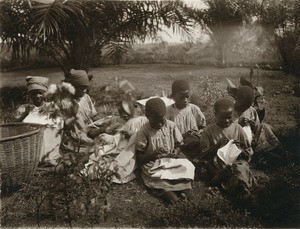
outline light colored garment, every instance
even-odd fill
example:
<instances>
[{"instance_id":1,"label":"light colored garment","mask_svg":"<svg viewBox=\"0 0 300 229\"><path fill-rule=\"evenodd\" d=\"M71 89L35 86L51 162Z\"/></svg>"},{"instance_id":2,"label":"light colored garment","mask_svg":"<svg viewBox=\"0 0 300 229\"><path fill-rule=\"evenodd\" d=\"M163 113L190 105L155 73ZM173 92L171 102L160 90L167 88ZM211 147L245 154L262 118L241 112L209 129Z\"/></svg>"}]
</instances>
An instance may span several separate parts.
<instances>
[{"instance_id":1,"label":"light colored garment","mask_svg":"<svg viewBox=\"0 0 300 229\"><path fill-rule=\"evenodd\" d=\"M278 139L273 132L270 125L263 123L262 123L257 128L253 138L252 145L254 152L258 153L262 153L266 151L271 151L277 148L278 146L279 148L281 144Z\"/></svg>"},{"instance_id":2,"label":"light colored garment","mask_svg":"<svg viewBox=\"0 0 300 229\"><path fill-rule=\"evenodd\" d=\"M137 116L139 117L135 117L131 119L126 122L122 129L123 130L129 133L134 133L138 132L143 125L147 123L148 123L148 119L144 116Z\"/></svg>"},{"instance_id":3,"label":"light colored garment","mask_svg":"<svg viewBox=\"0 0 300 229\"><path fill-rule=\"evenodd\" d=\"M230 140L237 140L240 144L240 148L244 150L244 152L248 154L249 156L253 155L253 152L249 142L247 136L240 125L236 123L232 123L229 127L223 128L219 127L217 124L213 124L205 128L201 136L200 143L200 157L204 150L208 148L216 145L222 137L226 137Z\"/></svg>"},{"instance_id":4,"label":"light colored garment","mask_svg":"<svg viewBox=\"0 0 300 229\"><path fill-rule=\"evenodd\" d=\"M240 144L240 148L243 149L244 153L248 154L248 158L250 159L253 152L251 148L247 137L245 133L240 125L236 123L232 123L229 127L223 128L219 127L217 124L213 124L205 128L201 136L200 145L200 155L204 153L206 149L207 149L216 145L223 136L231 140L237 140ZM255 178L251 172L247 160L237 158L239 159L235 160L231 166L232 174L227 178L221 182L222 187L229 192L234 192L238 190L242 187L245 188L250 189L255 182ZM220 160L217 156L214 156L212 160L208 161L208 168L210 173L213 177L220 173L225 168L226 164Z\"/></svg>"},{"instance_id":5,"label":"light colored garment","mask_svg":"<svg viewBox=\"0 0 300 229\"><path fill-rule=\"evenodd\" d=\"M250 126L244 126L243 129L246 134L250 144L252 143L253 138L252 131Z\"/></svg>"},{"instance_id":6,"label":"light colored garment","mask_svg":"<svg viewBox=\"0 0 300 229\"><path fill-rule=\"evenodd\" d=\"M233 121L237 122L243 117L248 119L252 121L253 122L255 127L252 131L252 136L248 137L251 141L251 145L254 151L254 152L259 153L266 151L270 151L280 146L281 145L278 139L273 132L271 126L265 123L260 123L260 121L256 110L252 106L241 114L234 113L235 120ZM249 135L249 132L248 134L246 130L247 135Z\"/></svg>"},{"instance_id":7,"label":"light colored garment","mask_svg":"<svg viewBox=\"0 0 300 229\"><path fill-rule=\"evenodd\" d=\"M141 127L140 131L138 132L137 141L137 150L144 152L147 154L151 154L157 150L157 149L162 148L167 152L170 153L174 150L176 142L177 144L182 142L182 136L174 122L170 121L171 120L166 120L165 126L164 124L161 129L157 130L152 128L149 123L147 123Z\"/></svg>"},{"instance_id":8,"label":"light colored garment","mask_svg":"<svg viewBox=\"0 0 300 229\"><path fill-rule=\"evenodd\" d=\"M114 169L117 165L113 160L125 147L127 144L127 139L125 139L123 135L119 133L115 135L109 135L104 133L95 138L95 145L91 148L93 152L89 157L89 161L85 164L85 168L81 171L84 175L89 177L91 179L98 179L101 174L99 174L98 167L103 165L104 160L109 163L109 166L110 170L114 171L116 169Z\"/></svg>"},{"instance_id":9,"label":"light colored garment","mask_svg":"<svg viewBox=\"0 0 300 229\"><path fill-rule=\"evenodd\" d=\"M198 127L202 127L206 126L206 120L204 116L199 107L193 104L189 103L184 109L178 110L174 104L168 107L167 108L167 112L166 117L175 123L179 129L183 137L183 142L185 146L183 150L187 157L191 160L199 153L199 143L202 130L199 130Z\"/></svg>"},{"instance_id":10,"label":"light colored garment","mask_svg":"<svg viewBox=\"0 0 300 229\"><path fill-rule=\"evenodd\" d=\"M44 114L40 113L42 107L37 107L32 105L32 108L28 114L23 121L25 123L31 123L45 125L44 134L40 157L40 162L50 163L53 165L57 165L57 160L61 157L59 151L60 146L62 138L62 132L64 124L63 123L63 119L59 117L54 118L50 118L48 114ZM15 117L17 118L21 116L23 111L25 113L25 104L24 106L20 106L17 110Z\"/></svg>"},{"instance_id":11,"label":"light colored garment","mask_svg":"<svg viewBox=\"0 0 300 229\"><path fill-rule=\"evenodd\" d=\"M119 168L117 172L118 176L113 177L113 182L116 183L126 183L134 179L135 177L134 173L133 173L136 168L136 157L135 150L137 139L137 133L140 129L145 123L148 123L148 119L144 116L138 116L127 121L126 123L121 130L123 130L130 134L131 136L128 141L125 148L123 148L114 161L118 166L118 168Z\"/></svg>"},{"instance_id":12,"label":"light colored garment","mask_svg":"<svg viewBox=\"0 0 300 229\"><path fill-rule=\"evenodd\" d=\"M175 104L172 105L168 107L167 108L166 118L174 122L177 126L181 133L182 134L184 134L190 130L198 130L199 125L200 126L206 126L206 122L204 114L201 111L199 107L193 104L189 103L185 108L180 110L176 108Z\"/></svg>"},{"instance_id":13,"label":"light colored garment","mask_svg":"<svg viewBox=\"0 0 300 229\"><path fill-rule=\"evenodd\" d=\"M240 114L235 111L233 115L233 121L237 123L242 119L240 118L246 118L252 121L254 124L255 129L260 125L260 121L257 112L254 107L250 106L247 110Z\"/></svg>"},{"instance_id":14,"label":"light colored garment","mask_svg":"<svg viewBox=\"0 0 300 229\"><path fill-rule=\"evenodd\" d=\"M137 134L137 139L136 148L140 153L151 154L160 148L163 148L166 152L171 153L174 149L176 145L182 143L182 136L179 131L174 122L167 120L160 130L156 130L151 127L149 123L146 123ZM158 177L153 177L154 172L150 170L157 166L158 160L155 161L151 161L143 165L142 164L141 173L144 182L146 186L154 191L157 195L161 195L167 191L181 191L187 189L191 189L191 184L190 179L179 179L179 176L176 180L165 177L162 179Z\"/></svg>"},{"instance_id":15,"label":"light colored garment","mask_svg":"<svg viewBox=\"0 0 300 229\"><path fill-rule=\"evenodd\" d=\"M79 106L79 107L78 111L77 116L81 118L84 123L84 124L88 126L89 124L93 123L93 119L91 119L97 115L97 112L93 103L89 95L87 94L86 93L83 97L82 96L78 102Z\"/></svg>"},{"instance_id":16,"label":"light colored garment","mask_svg":"<svg viewBox=\"0 0 300 229\"><path fill-rule=\"evenodd\" d=\"M135 177L134 170L135 172L136 166L136 157L135 153L136 137L136 133L131 136L126 145L119 153L115 159L114 158L113 164L118 166L117 174L118 175L113 177L113 182L116 183L122 184L127 183L134 179Z\"/></svg>"},{"instance_id":17,"label":"light colored garment","mask_svg":"<svg viewBox=\"0 0 300 229\"><path fill-rule=\"evenodd\" d=\"M71 125L66 128L65 129L64 136L63 136L61 148L62 148L62 153L72 152L77 153L83 153L90 152L90 148L94 143L93 139L89 138L87 135L87 127L84 123L82 119L78 116L77 118Z\"/></svg>"},{"instance_id":18,"label":"light colored garment","mask_svg":"<svg viewBox=\"0 0 300 229\"><path fill-rule=\"evenodd\" d=\"M78 113L77 111L76 117L77 119L71 124L73 125L66 130L64 137L62 147L63 145L63 151L66 152L70 151L73 152L84 153L88 151L91 145L93 145L93 140L87 136L89 125L93 123L93 118L98 114L91 99L89 95L85 94L84 96L80 98L78 102L79 106Z\"/></svg>"},{"instance_id":19,"label":"light colored garment","mask_svg":"<svg viewBox=\"0 0 300 229\"><path fill-rule=\"evenodd\" d=\"M123 184L129 182L135 178L134 170L136 169L136 157L135 153L136 137L136 132L140 130L141 126L143 126L148 120L145 116L141 116L130 119L121 129L133 134L128 140L122 134L118 133L114 135L102 134L95 139L96 147L99 147L96 149L98 156L110 155L112 160L111 169L117 166L118 170L116 171L117 175L112 178L114 183ZM93 175L92 164L100 158L96 158L94 154L92 154L88 162L85 167L86 167L85 173L92 177L96 177Z\"/></svg>"}]
</instances>

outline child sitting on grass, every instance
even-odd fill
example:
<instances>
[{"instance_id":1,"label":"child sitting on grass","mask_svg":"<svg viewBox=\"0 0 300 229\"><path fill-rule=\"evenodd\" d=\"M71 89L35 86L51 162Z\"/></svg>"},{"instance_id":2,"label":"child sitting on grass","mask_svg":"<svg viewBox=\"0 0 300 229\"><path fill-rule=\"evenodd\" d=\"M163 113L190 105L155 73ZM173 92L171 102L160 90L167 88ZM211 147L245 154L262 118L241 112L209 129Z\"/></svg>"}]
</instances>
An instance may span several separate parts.
<instances>
[{"instance_id":1,"label":"child sitting on grass","mask_svg":"<svg viewBox=\"0 0 300 229\"><path fill-rule=\"evenodd\" d=\"M199 146L199 140L202 129L206 126L206 122L205 117L201 111L199 107L193 104L189 103L190 93L190 88L189 83L185 80L175 80L172 85L172 92L171 97L174 99L175 103L167 108L166 118L174 122L177 126L183 136L184 145L182 148L187 154L187 156L191 159L198 153L199 149L198 144Z\"/></svg>"},{"instance_id":2,"label":"child sitting on grass","mask_svg":"<svg viewBox=\"0 0 300 229\"><path fill-rule=\"evenodd\" d=\"M137 133L136 152L138 162L141 164L141 172L142 178L146 186L155 194L162 197L167 203L175 203L181 197L185 198L191 196L191 181L194 177L194 165L186 159L175 159L181 156L180 155L179 147L182 141L182 137L175 123L165 118L166 110L166 104L159 98L153 98L148 100L145 107L146 117L148 118L149 122L143 125L139 132Z\"/></svg>"},{"instance_id":3,"label":"child sitting on grass","mask_svg":"<svg viewBox=\"0 0 300 229\"><path fill-rule=\"evenodd\" d=\"M256 110L252 106L254 99L254 93L253 89L247 86L243 86L238 89L235 99L234 110L234 121L237 122L244 128L250 127L251 131L248 135L253 151L255 152L254 157L265 163L267 162L266 159L280 159L283 154L282 148L280 142L272 131L270 126L264 123L260 123L259 117Z\"/></svg>"},{"instance_id":4,"label":"child sitting on grass","mask_svg":"<svg viewBox=\"0 0 300 229\"><path fill-rule=\"evenodd\" d=\"M27 76L26 79L29 97L30 103L19 106L17 110L15 111L14 116L16 122L20 122L36 124L45 125L43 140L40 157L40 166L47 166L56 165L58 160L61 156L59 150L62 138L62 130L64 126L64 123L62 118L54 115L52 112L45 112L47 107L52 107L51 103L45 101L44 95L48 89L48 78L39 76Z\"/></svg>"},{"instance_id":5,"label":"child sitting on grass","mask_svg":"<svg viewBox=\"0 0 300 229\"><path fill-rule=\"evenodd\" d=\"M197 160L206 162L206 167L212 183L215 184L220 184L224 190L230 193L239 195L243 198L249 196L252 185L255 180L250 170L248 162L252 154L253 153L245 133L240 125L236 123L232 123L232 121L234 106L233 102L227 99L220 99L215 103L214 108L216 123L208 126L204 130L201 136L200 143L200 153L197 158ZM242 151L232 165L226 165L217 154L218 150L227 144L229 140L233 140L234 144Z\"/></svg>"}]
</instances>

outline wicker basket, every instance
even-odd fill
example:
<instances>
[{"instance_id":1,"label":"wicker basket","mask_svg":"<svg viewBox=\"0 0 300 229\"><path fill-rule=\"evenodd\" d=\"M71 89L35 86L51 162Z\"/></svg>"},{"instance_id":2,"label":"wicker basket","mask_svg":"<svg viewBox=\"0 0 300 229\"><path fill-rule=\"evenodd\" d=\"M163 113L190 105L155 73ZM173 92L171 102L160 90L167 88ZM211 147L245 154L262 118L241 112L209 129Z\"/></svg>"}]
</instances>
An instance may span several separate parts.
<instances>
[{"instance_id":1,"label":"wicker basket","mask_svg":"<svg viewBox=\"0 0 300 229\"><path fill-rule=\"evenodd\" d=\"M6 194L10 194L13 190L23 182L27 182L30 177L34 173L39 161L40 154L43 136L43 127L39 125L34 124L20 123L12 123L10 124L4 124L0 125L0 156L1 154L0 162L2 187L1 188L1 196Z\"/></svg>"}]
</instances>

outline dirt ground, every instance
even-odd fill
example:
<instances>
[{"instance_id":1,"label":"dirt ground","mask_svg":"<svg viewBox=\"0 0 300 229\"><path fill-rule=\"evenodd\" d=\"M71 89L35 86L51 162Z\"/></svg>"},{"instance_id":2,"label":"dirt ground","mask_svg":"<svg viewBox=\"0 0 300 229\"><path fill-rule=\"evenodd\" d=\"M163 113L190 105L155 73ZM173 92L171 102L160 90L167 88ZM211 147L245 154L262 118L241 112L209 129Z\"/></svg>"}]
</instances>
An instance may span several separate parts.
<instances>
[{"instance_id":1,"label":"dirt ground","mask_svg":"<svg viewBox=\"0 0 300 229\"><path fill-rule=\"evenodd\" d=\"M168 226L195 227L300 227L299 180L300 175L299 162L299 114L300 98L293 95L292 89L295 78L275 71L255 71L252 83L263 87L265 92L266 106L267 112L265 122L272 125L276 134L281 141L286 152L286 157L281 165L258 169L253 163L252 168L258 180L259 187L254 192L255 200L248 203L234 201L234 198L227 196L216 188L210 187L202 177L197 176L193 184L194 198L193 202L181 202L174 206L167 206L159 200L149 194L142 184L140 177L130 183L122 185L113 185L109 195L110 209L106 222L95 222L86 216L74 218L73 226L78 227L163 227ZM98 91L101 86L114 82L116 78L129 80L143 97L159 94L164 90L169 95L172 81L176 79L183 78L190 80L193 94L192 102L198 105L204 113L209 124L213 122L212 105L216 99L227 95L226 88L226 77L230 79L234 84L239 85L239 80L241 76L249 79L249 69L237 68L219 69L189 65L181 65L166 64L162 65L127 65L115 67L112 66L94 69L90 71L94 76L90 92L91 96L96 102L96 106L99 112L104 112L100 104ZM34 211L35 202L26 200L20 192L3 215L2 222L2 227L20 227L37 226ZM37 69L31 72L25 71L1 73L1 86L23 85L25 75L41 75L48 76L51 82L58 82L64 77L58 69ZM41 226L45 227L68 226L65 220L63 212L56 212L55 216L47 214L46 209L42 215ZM37 184L45 185L47 173L43 172L37 172L32 181Z\"/></svg>"}]
</instances>

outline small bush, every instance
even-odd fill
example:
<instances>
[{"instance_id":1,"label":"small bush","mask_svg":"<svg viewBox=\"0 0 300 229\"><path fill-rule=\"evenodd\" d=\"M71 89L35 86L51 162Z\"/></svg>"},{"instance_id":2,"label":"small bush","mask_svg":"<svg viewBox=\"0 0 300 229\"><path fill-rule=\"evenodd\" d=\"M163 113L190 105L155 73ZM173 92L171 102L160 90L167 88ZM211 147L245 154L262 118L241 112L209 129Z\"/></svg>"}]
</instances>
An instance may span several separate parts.
<instances>
[{"instance_id":1,"label":"small bush","mask_svg":"<svg viewBox=\"0 0 300 229\"><path fill-rule=\"evenodd\" d=\"M8 86L10 87L3 87L0 89L0 93L1 109L6 108L4 109L10 108L14 109L17 104L19 104L24 103L27 99L27 88L26 86L22 86L14 87Z\"/></svg>"}]
</instances>

